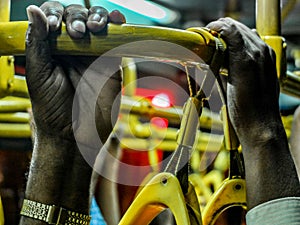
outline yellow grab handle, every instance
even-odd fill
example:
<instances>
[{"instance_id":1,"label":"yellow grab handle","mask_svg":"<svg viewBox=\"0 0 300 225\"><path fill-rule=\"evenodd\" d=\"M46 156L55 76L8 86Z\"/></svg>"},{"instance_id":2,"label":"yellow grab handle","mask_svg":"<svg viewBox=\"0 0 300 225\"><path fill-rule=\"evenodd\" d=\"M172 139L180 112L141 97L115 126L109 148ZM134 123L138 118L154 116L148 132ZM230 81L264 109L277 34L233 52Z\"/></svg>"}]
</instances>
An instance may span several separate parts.
<instances>
[{"instance_id":1,"label":"yellow grab handle","mask_svg":"<svg viewBox=\"0 0 300 225\"><path fill-rule=\"evenodd\" d=\"M212 195L211 199L205 207L203 211L203 225L213 225L214 223L221 214L222 212L231 207L235 206L239 206L245 209L246 209L246 186L245 181L246 180L237 178L235 179L228 179L224 180L222 184L218 190Z\"/></svg>"},{"instance_id":2,"label":"yellow grab handle","mask_svg":"<svg viewBox=\"0 0 300 225\"><path fill-rule=\"evenodd\" d=\"M171 211L175 217L176 224L181 225L190 225L189 215L185 204L185 200L179 183L176 177L169 173L164 172L157 175L141 190L124 215L120 221L119 225L146 225L157 215L166 208L170 208Z\"/></svg>"},{"instance_id":3,"label":"yellow grab handle","mask_svg":"<svg viewBox=\"0 0 300 225\"><path fill-rule=\"evenodd\" d=\"M208 64L216 51L216 37L211 34L208 30L199 28L196 32L171 28L152 26L147 26L127 24L120 25L108 24L107 33L94 35L91 33L84 38L79 40L71 39L66 31L66 28L63 24L61 34L51 40L52 49L54 54L69 55L100 55L114 48L124 44L140 41L151 40L164 41L180 45L190 50L200 57ZM2 44L0 50L0 55L22 55L25 51L25 35L28 25L28 21L20 21L16 22L4 22L0 23L0 41ZM186 54L170 52L170 49L161 49L160 45L158 49L154 49L150 46L140 45L138 49L131 46L130 47L122 49L122 53L118 52L114 52L115 56L130 57L147 57L177 60L184 61L194 61L195 59L194 54ZM159 48L160 52L156 52Z\"/></svg>"}]
</instances>

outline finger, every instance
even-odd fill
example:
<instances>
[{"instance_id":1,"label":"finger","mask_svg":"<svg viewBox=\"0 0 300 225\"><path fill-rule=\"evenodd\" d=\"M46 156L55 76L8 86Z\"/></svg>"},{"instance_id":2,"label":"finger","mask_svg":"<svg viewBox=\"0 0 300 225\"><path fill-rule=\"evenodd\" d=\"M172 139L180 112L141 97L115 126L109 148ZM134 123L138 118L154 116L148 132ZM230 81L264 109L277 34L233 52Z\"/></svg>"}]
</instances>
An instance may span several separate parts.
<instances>
[{"instance_id":1,"label":"finger","mask_svg":"<svg viewBox=\"0 0 300 225\"><path fill-rule=\"evenodd\" d=\"M72 38L82 38L84 35L86 31L86 22L88 18L88 9L80 5L73 4L65 8L65 10L63 18L65 20L66 24L67 30L69 34Z\"/></svg>"},{"instance_id":2,"label":"finger","mask_svg":"<svg viewBox=\"0 0 300 225\"><path fill-rule=\"evenodd\" d=\"M39 7L31 5L27 8L27 12L29 23L28 29L26 35L26 74L30 85L31 76L37 80L35 76L41 76L42 72L51 61L50 47L47 40L48 34L49 29L47 23L47 19L45 15Z\"/></svg>"},{"instance_id":3,"label":"finger","mask_svg":"<svg viewBox=\"0 0 300 225\"><path fill-rule=\"evenodd\" d=\"M48 35L49 27L48 29L47 19L45 15L41 10L41 9L36 6L32 5L31 4L28 8L27 6L27 13L29 24L29 28L28 26L26 41L30 43L31 41L32 43L33 39L40 40L46 40L46 39Z\"/></svg>"},{"instance_id":4,"label":"finger","mask_svg":"<svg viewBox=\"0 0 300 225\"><path fill-rule=\"evenodd\" d=\"M259 37L260 37L260 36L256 29L251 29L253 33Z\"/></svg>"},{"instance_id":5,"label":"finger","mask_svg":"<svg viewBox=\"0 0 300 225\"><path fill-rule=\"evenodd\" d=\"M211 22L205 26L210 29L220 33L223 29L226 24L226 23L220 20L215 21Z\"/></svg>"},{"instance_id":6,"label":"finger","mask_svg":"<svg viewBox=\"0 0 300 225\"><path fill-rule=\"evenodd\" d=\"M126 19L124 15L120 12L117 10L112 11L109 15L109 22L117 24L121 24L126 23Z\"/></svg>"},{"instance_id":7,"label":"finger","mask_svg":"<svg viewBox=\"0 0 300 225\"><path fill-rule=\"evenodd\" d=\"M96 33L100 31L107 25L108 19L108 11L104 8L99 6L95 6L91 8L90 7L88 20L87 22L87 26L90 31L94 33Z\"/></svg>"},{"instance_id":8,"label":"finger","mask_svg":"<svg viewBox=\"0 0 300 225\"><path fill-rule=\"evenodd\" d=\"M50 31L56 31L60 28L62 20L64 9L63 5L62 5L58 2L52 1L54 2L46 2L40 6L41 10L43 11L47 18Z\"/></svg>"}]
</instances>

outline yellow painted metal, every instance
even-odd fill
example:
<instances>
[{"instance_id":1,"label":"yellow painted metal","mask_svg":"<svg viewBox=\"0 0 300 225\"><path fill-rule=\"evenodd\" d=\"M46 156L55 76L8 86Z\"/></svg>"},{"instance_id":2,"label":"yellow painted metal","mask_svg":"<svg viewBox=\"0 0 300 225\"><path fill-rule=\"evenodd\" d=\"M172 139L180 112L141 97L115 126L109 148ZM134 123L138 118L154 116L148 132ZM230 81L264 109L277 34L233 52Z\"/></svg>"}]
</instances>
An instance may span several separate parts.
<instances>
[{"instance_id":1,"label":"yellow painted metal","mask_svg":"<svg viewBox=\"0 0 300 225\"><path fill-rule=\"evenodd\" d=\"M1 56L0 59L0 98L1 98L10 94L11 93L14 79L14 57L12 56Z\"/></svg>"},{"instance_id":2,"label":"yellow painted metal","mask_svg":"<svg viewBox=\"0 0 300 225\"><path fill-rule=\"evenodd\" d=\"M281 35L281 17L280 0L256 0L256 28L258 32L261 36L274 36Z\"/></svg>"},{"instance_id":3,"label":"yellow painted metal","mask_svg":"<svg viewBox=\"0 0 300 225\"><path fill-rule=\"evenodd\" d=\"M27 123L0 123L0 137L5 138L30 138L31 136L31 132L30 125Z\"/></svg>"},{"instance_id":4,"label":"yellow painted metal","mask_svg":"<svg viewBox=\"0 0 300 225\"><path fill-rule=\"evenodd\" d=\"M272 47L276 54L276 62L277 72L279 79L281 88L281 92L290 95L300 98L300 78L294 72L287 71L286 62L286 47L285 39L281 35L281 14L284 19L294 4L294 0L287 4L286 8L283 8L283 11L281 13L280 6L280 0L256 0L256 27L257 31L265 42Z\"/></svg>"},{"instance_id":5,"label":"yellow painted metal","mask_svg":"<svg viewBox=\"0 0 300 225\"><path fill-rule=\"evenodd\" d=\"M142 97L130 98L126 96L123 96L121 105L121 109L120 109L122 113L129 113L138 115L144 117L152 118L153 117L162 117L168 119L170 123L175 124L180 124L183 115L183 111L182 107L161 108L153 106L150 101ZM202 113L200 119L200 127L209 129L212 128L218 131L222 131L223 125L221 120L219 114L210 111L209 109L203 108Z\"/></svg>"},{"instance_id":6,"label":"yellow painted metal","mask_svg":"<svg viewBox=\"0 0 300 225\"><path fill-rule=\"evenodd\" d=\"M203 215L203 225L213 225L214 223L221 214L223 212L230 207L239 206L246 210L246 185L244 179L234 178L236 179L228 179L224 180L222 184L218 190L212 195L210 200L204 208L202 215Z\"/></svg>"},{"instance_id":7,"label":"yellow painted metal","mask_svg":"<svg viewBox=\"0 0 300 225\"><path fill-rule=\"evenodd\" d=\"M300 98L300 77L297 73L289 71L287 71L286 75L280 79L281 83L281 92L295 97Z\"/></svg>"},{"instance_id":8,"label":"yellow painted metal","mask_svg":"<svg viewBox=\"0 0 300 225\"><path fill-rule=\"evenodd\" d=\"M136 66L134 61L132 58L128 58L124 57L122 59L123 78L123 95L128 96L133 96L136 94L137 80L137 75Z\"/></svg>"},{"instance_id":9,"label":"yellow painted metal","mask_svg":"<svg viewBox=\"0 0 300 225\"><path fill-rule=\"evenodd\" d=\"M26 111L31 108L31 103L29 99L25 98L9 96L0 99L0 112L19 112Z\"/></svg>"},{"instance_id":10,"label":"yellow painted metal","mask_svg":"<svg viewBox=\"0 0 300 225\"><path fill-rule=\"evenodd\" d=\"M185 201L187 208L191 225L202 225L202 219L200 206L198 201L196 192L194 187L192 183L190 181L188 185L188 190L186 194L184 195L185 197Z\"/></svg>"},{"instance_id":11,"label":"yellow painted metal","mask_svg":"<svg viewBox=\"0 0 300 225\"><path fill-rule=\"evenodd\" d=\"M203 176L203 181L206 186L209 186L213 188L213 190L217 190L220 186L222 182L224 179L224 173L218 170L212 170Z\"/></svg>"},{"instance_id":12,"label":"yellow painted metal","mask_svg":"<svg viewBox=\"0 0 300 225\"><path fill-rule=\"evenodd\" d=\"M0 22L8 22L10 19L10 12L11 4L10 0L1 0L0 3Z\"/></svg>"},{"instance_id":13,"label":"yellow painted metal","mask_svg":"<svg viewBox=\"0 0 300 225\"><path fill-rule=\"evenodd\" d=\"M229 161L229 152L226 150L222 149L222 150L218 152L217 158L215 159L213 164L213 168L211 171L207 172L202 169L199 172L200 165L200 161L196 168L193 169L194 173L189 175L189 179L194 186L196 191L199 202L201 206L205 206L210 199L211 196L213 192L213 190L217 190L220 186L225 178L225 172L228 171ZM198 152L194 151L192 156ZM205 156L202 156L202 160L203 158ZM191 162L192 165L192 162L193 156Z\"/></svg>"},{"instance_id":14,"label":"yellow painted metal","mask_svg":"<svg viewBox=\"0 0 300 225\"><path fill-rule=\"evenodd\" d=\"M76 40L72 40L67 33L65 26L62 26L62 32L57 38L52 40L51 44L54 54L87 55L100 55L118 46L129 43L145 40L156 40L165 41L180 45L190 50L198 55L208 64L216 50L215 37L206 30L202 28L201 34L189 31L177 29L161 27L124 24L122 25L109 24L108 27L107 34L97 35L90 34L86 39ZM0 23L0 40L4 47L0 49L0 55L17 55L24 54L25 48L25 35L28 25L28 21L21 21L17 22ZM111 53L112 55L126 57L147 57L176 60L177 61L195 61L195 58L193 54L188 54L184 55L180 53L177 55L172 52L170 54L170 49L163 49L164 45L159 47L160 51L159 52L151 46L146 46L136 45L128 48L123 48L123 52L116 51Z\"/></svg>"},{"instance_id":15,"label":"yellow painted metal","mask_svg":"<svg viewBox=\"0 0 300 225\"><path fill-rule=\"evenodd\" d=\"M149 140L134 138L122 138L121 141L120 146L123 148L129 148L138 150L142 150L149 149ZM207 152L218 152L220 147L220 143L219 142L215 142L212 140L208 146L207 142L202 142L196 144L195 149L202 152L206 151ZM162 140L164 141L159 141L155 144L156 148L164 151L173 151L175 150L177 146L177 142L173 140Z\"/></svg>"},{"instance_id":16,"label":"yellow painted metal","mask_svg":"<svg viewBox=\"0 0 300 225\"><path fill-rule=\"evenodd\" d=\"M289 116L284 116L280 117L282 118L282 120L286 134L288 138L289 139L291 135L292 123L293 123L294 115L287 115Z\"/></svg>"},{"instance_id":17,"label":"yellow painted metal","mask_svg":"<svg viewBox=\"0 0 300 225\"><path fill-rule=\"evenodd\" d=\"M0 90L1 97L4 97L10 95L20 97L29 97L26 81L24 76L14 75L14 66L12 61L9 66L1 66L0 68ZM5 60L1 61L1 59L13 60L13 57L9 57L3 56L1 57L0 58L0 66L4 61Z\"/></svg>"},{"instance_id":18,"label":"yellow painted metal","mask_svg":"<svg viewBox=\"0 0 300 225\"><path fill-rule=\"evenodd\" d=\"M224 105L221 110L221 115L223 122L224 135L225 149L230 150L234 150L238 149L239 145L240 145L237 137L235 132L229 119L228 111L227 110L227 106Z\"/></svg>"},{"instance_id":19,"label":"yellow painted metal","mask_svg":"<svg viewBox=\"0 0 300 225\"><path fill-rule=\"evenodd\" d=\"M286 79L286 72L287 68L286 63L286 48L287 46L284 38L280 36L276 35L271 36L265 35L262 34L261 38L273 49L276 55L276 63L277 73L279 78L282 85L280 86L285 87L283 86L284 82L284 79Z\"/></svg>"},{"instance_id":20,"label":"yellow painted metal","mask_svg":"<svg viewBox=\"0 0 300 225\"><path fill-rule=\"evenodd\" d=\"M183 194L179 183L176 177L169 173L159 173L141 190L128 209L125 214L120 221L119 225L143 225L147 224L156 216L165 209L169 208L173 214L178 225L191 225L189 217L187 208L185 203L185 199Z\"/></svg>"},{"instance_id":21,"label":"yellow painted metal","mask_svg":"<svg viewBox=\"0 0 300 225\"><path fill-rule=\"evenodd\" d=\"M178 134L178 129L169 127L170 128L161 128L147 124L142 124L137 120L129 118L127 122L123 120L119 120L115 128L116 133L122 132L122 139L120 144L123 148L127 148L140 150L151 149L155 146L155 148L160 149L166 151L174 151L178 145L176 141ZM220 150L223 140L223 135L218 134L214 134L197 131L197 140L195 148L201 151L215 152ZM122 131L118 131L119 128ZM151 141L148 139L153 139Z\"/></svg>"},{"instance_id":22,"label":"yellow painted metal","mask_svg":"<svg viewBox=\"0 0 300 225\"><path fill-rule=\"evenodd\" d=\"M202 102L198 99L195 97L189 97L184 106L183 112L183 116L181 120L179 132L176 140L179 145L187 146L192 148L194 144L199 125L198 121L202 111Z\"/></svg>"},{"instance_id":23,"label":"yellow painted metal","mask_svg":"<svg viewBox=\"0 0 300 225\"><path fill-rule=\"evenodd\" d=\"M15 75L11 84L11 95L21 97L29 97L26 81L25 77L23 76Z\"/></svg>"},{"instance_id":24,"label":"yellow painted metal","mask_svg":"<svg viewBox=\"0 0 300 225\"><path fill-rule=\"evenodd\" d=\"M3 56L1 57L0 58L0 98L1 98L9 94L11 91L14 75L14 60L13 56ZM0 3L0 23L4 22L8 22L10 19L10 0L1 0Z\"/></svg>"},{"instance_id":25,"label":"yellow painted metal","mask_svg":"<svg viewBox=\"0 0 300 225\"><path fill-rule=\"evenodd\" d=\"M29 123L30 118L29 113L23 112L15 112L11 113L0 113L0 122L15 123Z\"/></svg>"},{"instance_id":26,"label":"yellow painted metal","mask_svg":"<svg viewBox=\"0 0 300 225\"><path fill-rule=\"evenodd\" d=\"M1 199L1 196L0 199L0 225L4 225L4 216L3 207Z\"/></svg>"},{"instance_id":27,"label":"yellow painted metal","mask_svg":"<svg viewBox=\"0 0 300 225\"><path fill-rule=\"evenodd\" d=\"M207 204L213 193L210 187L206 185L203 181L203 176L197 173L193 173L189 175L189 180L193 185L195 189L197 196L198 201L201 206L203 206Z\"/></svg>"},{"instance_id":28,"label":"yellow painted metal","mask_svg":"<svg viewBox=\"0 0 300 225\"><path fill-rule=\"evenodd\" d=\"M229 175L229 178L223 181L221 185L214 193L209 200L203 211L203 225L213 225L219 216L227 209L232 207L239 206L246 209L246 186L245 181L242 177L241 171L230 171L232 169L234 169L235 163L242 163L240 162L235 162L233 158L230 159L230 164L232 164L232 168L230 165ZM228 115L226 106L222 106L222 118L224 126L224 136L225 148L231 152L229 153L235 153L239 146L239 142L231 124Z\"/></svg>"}]
</instances>

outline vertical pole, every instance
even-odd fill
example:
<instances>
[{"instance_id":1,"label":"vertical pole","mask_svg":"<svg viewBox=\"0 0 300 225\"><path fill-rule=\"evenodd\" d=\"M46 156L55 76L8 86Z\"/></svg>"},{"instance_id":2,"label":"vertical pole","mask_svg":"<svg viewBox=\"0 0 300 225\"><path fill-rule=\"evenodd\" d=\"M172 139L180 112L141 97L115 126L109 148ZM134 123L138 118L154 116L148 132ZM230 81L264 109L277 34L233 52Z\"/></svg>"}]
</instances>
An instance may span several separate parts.
<instances>
[{"instance_id":1,"label":"vertical pole","mask_svg":"<svg viewBox=\"0 0 300 225\"><path fill-rule=\"evenodd\" d=\"M281 35L281 17L280 0L256 0L256 28L258 33L262 36L266 36Z\"/></svg>"},{"instance_id":2,"label":"vertical pole","mask_svg":"<svg viewBox=\"0 0 300 225\"><path fill-rule=\"evenodd\" d=\"M10 0L1 0L0 3L0 22L9 22L10 20Z\"/></svg>"},{"instance_id":3,"label":"vertical pole","mask_svg":"<svg viewBox=\"0 0 300 225\"><path fill-rule=\"evenodd\" d=\"M3 97L7 95L11 91L14 75L14 58L11 56L0 56L0 97ZM10 12L11 4L10 0L0 0L0 22L9 22L10 20Z\"/></svg>"}]
</instances>

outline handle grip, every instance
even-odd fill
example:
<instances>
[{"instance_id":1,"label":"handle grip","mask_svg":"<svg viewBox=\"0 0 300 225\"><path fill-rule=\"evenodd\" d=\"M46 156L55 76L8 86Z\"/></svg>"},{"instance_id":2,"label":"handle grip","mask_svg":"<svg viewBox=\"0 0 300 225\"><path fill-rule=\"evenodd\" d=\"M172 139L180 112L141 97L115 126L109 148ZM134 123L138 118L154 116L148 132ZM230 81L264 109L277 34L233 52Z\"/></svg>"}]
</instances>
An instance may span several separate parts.
<instances>
[{"instance_id":1,"label":"handle grip","mask_svg":"<svg viewBox=\"0 0 300 225\"><path fill-rule=\"evenodd\" d=\"M182 46L198 56L206 63L210 62L216 50L216 46L215 37L206 29L197 28L197 32L177 29L154 26L148 26L125 24L122 25L108 24L106 34L99 34L95 35L90 33L84 38L79 40L71 39L67 33L65 25L62 26L61 33L55 37L50 37L50 42L53 54L64 55L90 55L99 56L106 52L119 46L131 43L131 44L122 48L122 52L116 51L112 51L111 56L132 57L148 57L158 59L169 59L177 61L192 61L197 60L193 54L181 54L168 48L164 49L162 44L158 49L152 46L140 45L135 49L133 42L146 41L164 41ZM28 25L28 21L19 21L15 22L0 22L0 55L23 55L25 52L25 36Z\"/></svg>"}]
</instances>

